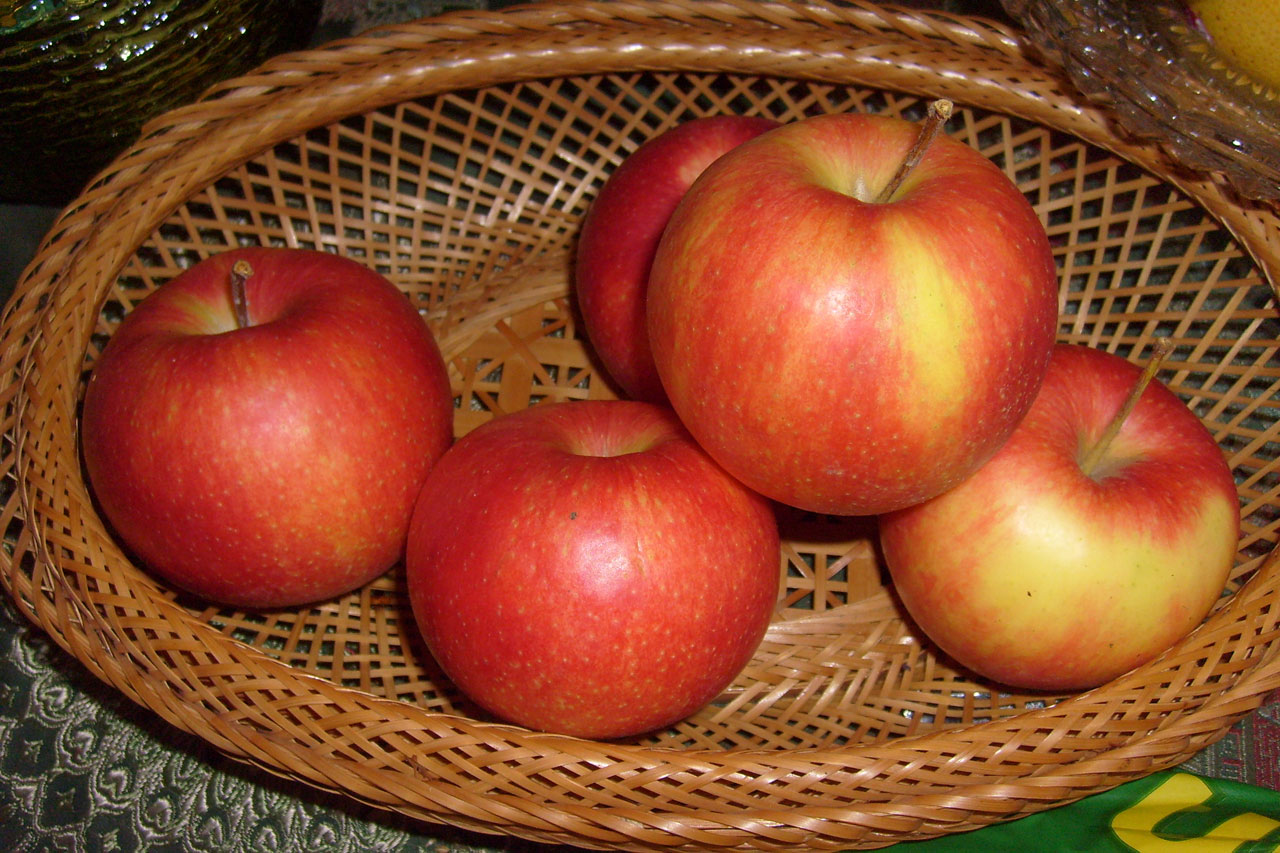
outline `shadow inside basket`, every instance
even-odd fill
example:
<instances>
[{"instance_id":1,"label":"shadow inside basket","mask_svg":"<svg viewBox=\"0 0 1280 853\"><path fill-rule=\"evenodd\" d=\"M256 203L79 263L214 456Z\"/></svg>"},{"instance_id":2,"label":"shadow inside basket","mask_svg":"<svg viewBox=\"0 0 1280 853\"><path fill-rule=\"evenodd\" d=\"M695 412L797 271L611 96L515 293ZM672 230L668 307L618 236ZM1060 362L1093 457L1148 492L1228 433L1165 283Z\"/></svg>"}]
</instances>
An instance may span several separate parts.
<instances>
[{"instance_id":1,"label":"shadow inside basket","mask_svg":"<svg viewBox=\"0 0 1280 853\"><path fill-rule=\"evenodd\" d=\"M642 141L695 116L731 111L791 120L819 112L861 110L918 119L926 108L921 98L883 90L725 74L643 73L522 82L404 102L313 130L246 162L182 205L138 250L107 295L82 375L121 318L151 290L207 254L245 244L314 247L351 256L381 271L409 296L442 343L455 391L455 433L462 435L490 418L543 402L616 397L591 353L573 305L571 263L577 223L608 173ZM1238 562L1223 602L1259 568L1278 538L1277 372L1270 364L1279 330L1270 286L1220 223L1175 188L1119 158L1070 136L1008 115L960 108L947 131L990 157L1020 186L1047 228L1060 271L1060 339L1138 358L1156 337L1170 337L1175 347L1160 378L1210 426L1235 471L1244 510ZM1005 690L959 670L928 644L903 616L886 581L873 520L823 517L779 507L783 539L778 616L752 662L721 699L674 728L645 737L643 743L684 749L803 748L866 744L1001 718L1052 705L1062 697ZM413 624L399 566L366 587L334 601L280 613L229 611L177 596L190 612L227 635L289 665L344 686L444 713L482 717L435 668Z\"/></svg>"}]
</instances>

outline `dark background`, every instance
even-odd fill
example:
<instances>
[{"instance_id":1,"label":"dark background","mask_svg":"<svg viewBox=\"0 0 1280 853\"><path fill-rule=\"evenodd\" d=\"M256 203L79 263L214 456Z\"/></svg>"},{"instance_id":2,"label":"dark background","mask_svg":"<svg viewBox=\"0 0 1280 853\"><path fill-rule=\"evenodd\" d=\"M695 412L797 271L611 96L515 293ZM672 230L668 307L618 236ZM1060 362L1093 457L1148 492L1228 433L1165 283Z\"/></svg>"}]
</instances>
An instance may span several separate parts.
<instances>
[{"instance_id":1,"label":"dark background","mask_svg":"<svg viewBox=\"0 0 1280 853\"><path fill-rule=\"evenodd\" d=\"M0 302L7 301L11 290L59 211L75 198L84 183L90 180L95 170L45 162L38 147L34 152L26 145L10 144L9 158L0 157L0 179L5 177L2 172L5 165L14 173L0 183ZM514 5L513 0L313 0L320 7L312 27L303 19L298 25L307 29L292 34L297 47L320 44L376 26L427 16L451 8L497 8ZM961 14L980 15L1012 24L997 0L902 0L897 5L941 10ZM132 139L124 136L110 140L116 144L98 150L96 166L105 166L113 156L121 152ZM5 36L0 33L0 54L4 52ZM218 74L208 77L207 84L214 83ZM147 116L135 115L139 123ZM0 146L6 141L0 132ZM281 48L292 47L286 41Z\"/></svg>"}]
</instances>

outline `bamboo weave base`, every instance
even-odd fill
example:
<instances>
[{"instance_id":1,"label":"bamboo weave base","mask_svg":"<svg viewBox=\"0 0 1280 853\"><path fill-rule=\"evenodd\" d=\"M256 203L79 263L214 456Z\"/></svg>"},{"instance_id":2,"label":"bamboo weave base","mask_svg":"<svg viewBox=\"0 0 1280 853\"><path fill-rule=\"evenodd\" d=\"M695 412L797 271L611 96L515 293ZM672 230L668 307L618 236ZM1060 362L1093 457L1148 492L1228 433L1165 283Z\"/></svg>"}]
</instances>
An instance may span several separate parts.
<instances>
[{"instance_id":1,"label":"bamboo weave base","mask_svg":"<svg viewBox=\"0 0 1280 853\"><path fill-rule=\"evenodd\" d=\"M174 725L271 772L436 823L588 847L642 850L868 848L982 826L1067 802L1178 763L1214 741L1280 683L1280 568L1273 554L1280 520L1276 275L1280 249L1275 211L1233 199L1212 176L1185 175L1150 148L1118 138L1103 116L1071 97L1064 81L1030 61L1015 35L980 21L875 7L683 0L676 2L560 2L496 13L460 13L281 58L156 121L56 222L3 315L3 582L21 610L102 679ZM694 115L758 112L782 120L855 109L918 118L931 98L945 96L959 106L947 131L991 157L1021 186L1046 224L1061 270L1061 338L1141 359L1157 335L1176 344L1161 378L1204 419L1229 457L1240 487L1244 536L1228 593L1207 623L1157 661L1088 694L1057 697L1003 692L952 667L902 620L876 557L873 522L784 514L779 615L752 663L720 701L669 731L635 742L605 744L544 735L485 721L434 671L413 627L398 571L324 606L262 614L213 609L169 590L130 563L96 516L77 456L76 409L92 362L122 316L151 290L206 254L244 243L317 247L355 257L391 277L421 309L448 357L457 400L457 432L536 402L614 396L587 348L573 310L569 261L578 221L606 175L643 140Z\"/></svg>"}]
</instances>

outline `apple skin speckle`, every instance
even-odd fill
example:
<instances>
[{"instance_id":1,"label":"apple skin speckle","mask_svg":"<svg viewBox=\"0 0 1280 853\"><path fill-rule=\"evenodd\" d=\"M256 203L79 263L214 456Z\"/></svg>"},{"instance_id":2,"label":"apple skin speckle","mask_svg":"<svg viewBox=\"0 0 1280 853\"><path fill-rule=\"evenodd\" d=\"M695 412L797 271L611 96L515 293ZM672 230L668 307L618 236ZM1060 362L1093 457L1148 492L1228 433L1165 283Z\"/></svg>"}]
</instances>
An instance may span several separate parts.
<instances>
[{"instance_id":1,"label":"apple skin speckle","mask_svg":"<svg viewBox=\"0 0 1280 853\"><path fill-rule=\"evenodd\" d=\"M997 455L964 482L934 499L879 517L880 544L897 594L919 627L954 660L994 681L1021 689L1072 691L1097 686L1162 653L1199 623L1222 594L1239 543L1240 502L1232 472L1211 433L1179 398L1157 382L1145 389L1096 469L1084 471L1081 461L1123 405L1142 371L1119 356L1077 345L1058 345L1032 408Z\"/></svg>"},{"instance_id":2,"label":"apple skin speckle","mask_svg":"<svg viewBox=\"0 0 1280 853\"><path fill-rule=\"evenodd\" d=\"M375 578L400 559L414 501L428 470L452 442L452 395L440 350L416 311L390 282L355 261L319 252L287 249L238 249L215 255L160 287L123 320L96 364L86 390L81 432L89 483L114 533L143 565L174 585L214 602L256 608L282 607L331 598ZM238 260L247 260L254 271L245 284L252 325L237 329L229 297L228 272Z\"/></svg>"},{"instance_id":3,"label":"apple skin speckle","mask_svg":"<svg viewBox=\"0 0 1280 853\"><path fill-rule=\"evenodd\" d=\"M848 191L860 181L870 188L886 183L919 132L912 122L865 114L840 114L799 120L749 140L722 156L705 170L678 205L658 246L648 284L647 319L653 358L670 403L699 443L729 472L773 500L812 511L842 515L874 515L927 499L957 484L998 450L1032 402L1048 362L1058 320L1056 267L1043 226L1015 183L981 154L948 137L937 138L889 204L866 203Z\"/></svg>"},{"instance_id":4,"label":"apple skin speckle","mask_svg":"<svg viewBox=\"0 0 1280 853\"><path fill-rule=\"evenodd\" d=\"M696 446L668 408L635 401L590 401L544 405L495 419L462 438L438 463L423 488L409 533L405 568L417 624L435 659L465 694L497 717L532 728L591 738L627 737L670 725L714 699L748 663L772 617L780 582L780 546L771 504L727 475Z\"/></svg>"}]
</instances>

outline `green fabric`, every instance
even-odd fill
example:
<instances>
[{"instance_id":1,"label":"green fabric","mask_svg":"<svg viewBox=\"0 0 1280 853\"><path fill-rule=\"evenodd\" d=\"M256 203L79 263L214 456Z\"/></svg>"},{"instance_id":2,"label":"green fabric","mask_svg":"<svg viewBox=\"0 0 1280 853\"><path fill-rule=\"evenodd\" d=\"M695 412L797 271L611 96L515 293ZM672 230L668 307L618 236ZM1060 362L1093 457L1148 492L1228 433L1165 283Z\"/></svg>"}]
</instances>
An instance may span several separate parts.
<instances>
[{"instance_id":1,"label":"green fabric","mask_svg":"<svg viewBox=\"0 0 1280 853\"><path fill-rule=\"evenodd\" d=\"M1091 853L1269 853L1280 850L1280 792L1256 786L1205 777L1183 771L1164 771L1066 806L978 830L920 842L904 842L886 848L894 853L1021 853L1028 851L1087 851Z\"/></svg>"}]
</instances>

